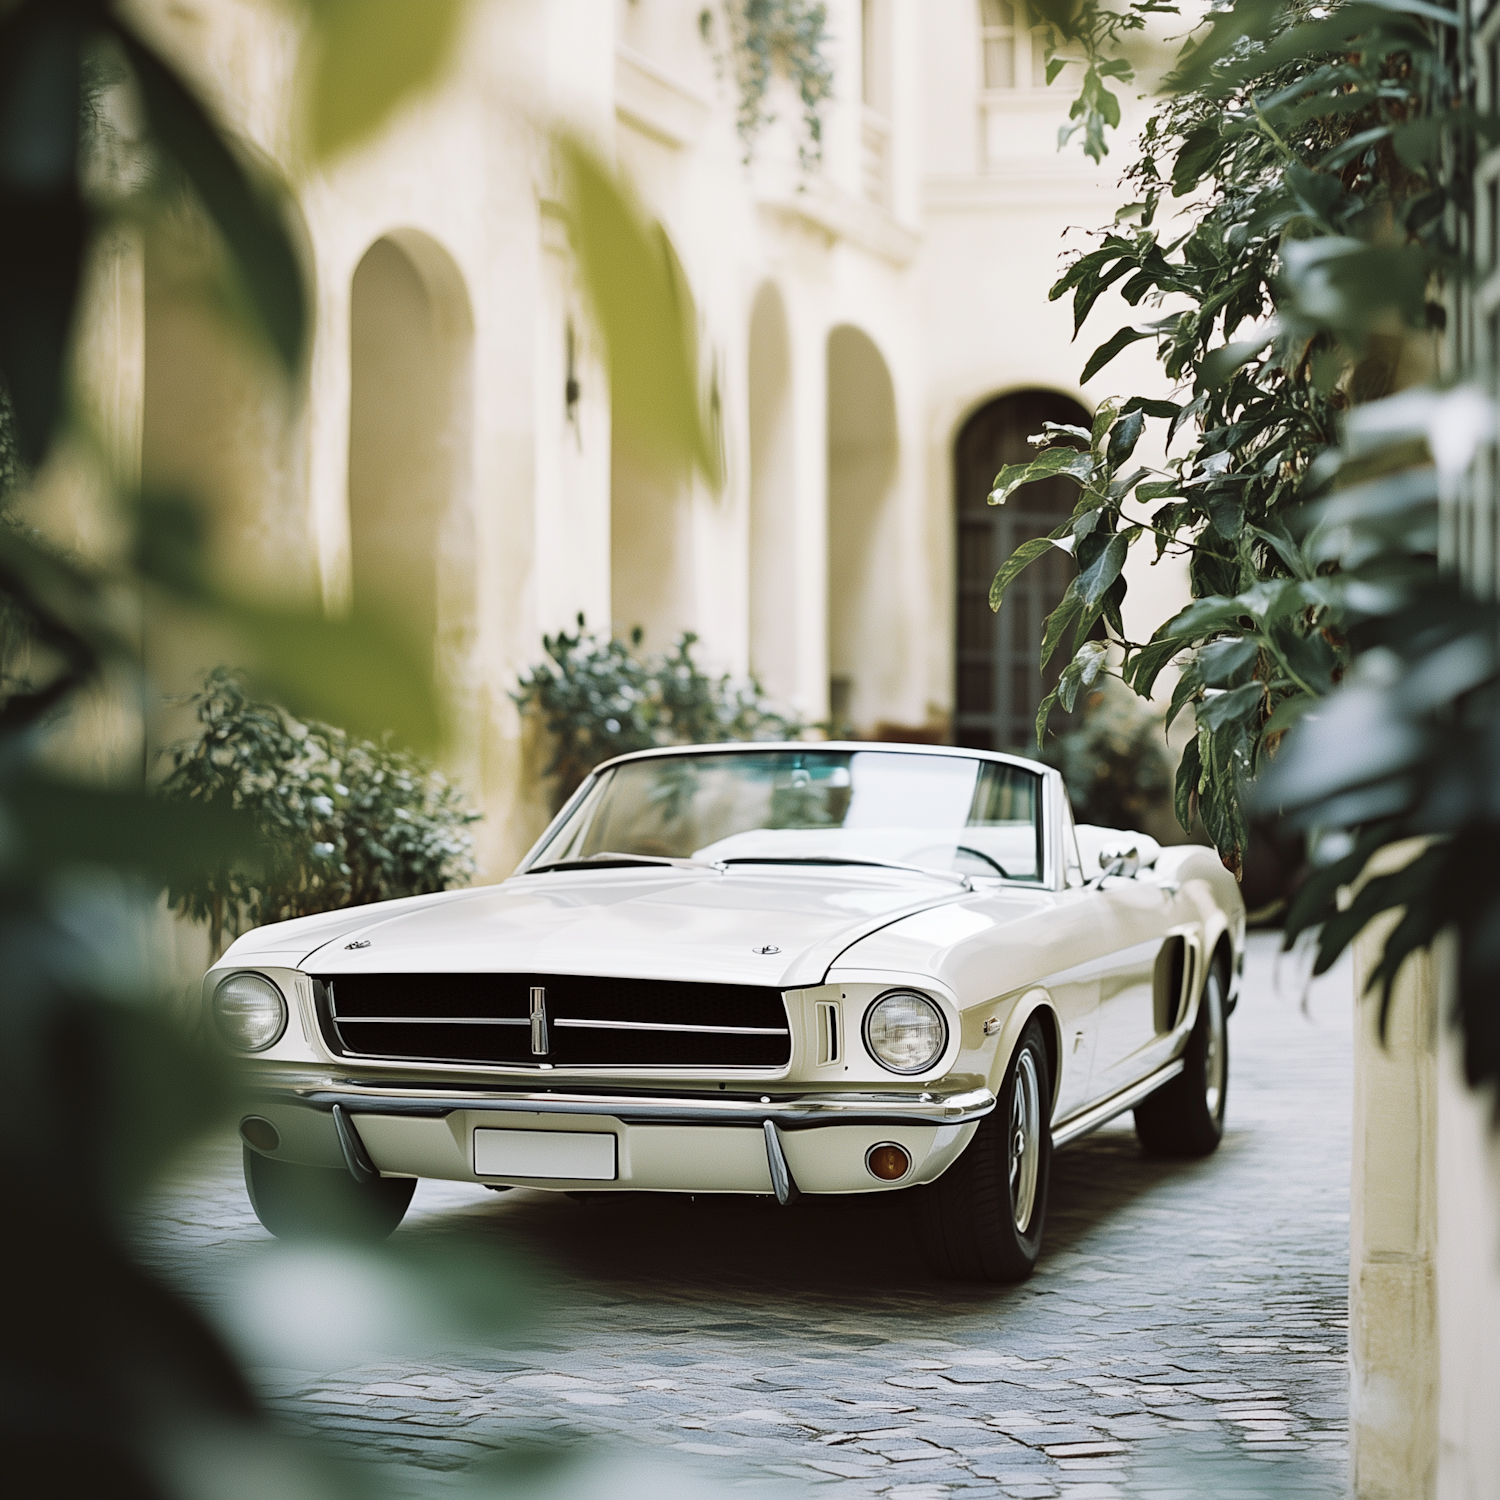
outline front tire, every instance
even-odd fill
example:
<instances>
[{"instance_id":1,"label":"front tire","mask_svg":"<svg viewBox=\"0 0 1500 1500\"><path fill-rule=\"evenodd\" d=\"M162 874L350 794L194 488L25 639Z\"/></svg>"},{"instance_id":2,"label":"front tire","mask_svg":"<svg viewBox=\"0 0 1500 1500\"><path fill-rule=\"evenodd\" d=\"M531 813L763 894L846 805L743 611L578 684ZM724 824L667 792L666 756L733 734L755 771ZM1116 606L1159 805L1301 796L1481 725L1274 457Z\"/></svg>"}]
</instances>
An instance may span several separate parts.
<instances>
[{"instance_id":1,"label":"front tire","mask_svg":"<svg viewBox=\"0 0 1500 1500\"><path fill-rule=\"evenodd\" d=\"M261 1224L276 1237L284 1239L336 1238L375 1241L386 1239L402 1221L414 1194L415 1178L376 1178L366 1183L357 1183L347 1170L294 1164L263 1155L246 1145L243 1149L245 1183L252 1206Z\"/></svg>"},{"instance_id":2,"label":"front tire","mask_svg":"<svg viewBox=\"0 0 1500 1500\"><path fill-rule=\"evenodd\" d=\"M1215 963L1205 980L1197 1018L1185 1051L1183 1072L1135 1108L1136 1135L1149 1154L1168 1158L1197 1158L1213 1153L1223 1137L1229 1065L1225 987L1221 966Z\"/></svg>"},{"instance_id":3,"label":"front tire","mask_svg":"<svg viewBox=\"0 0 1500 1500\"><path fill-rule=\"evenodd\" d=\"M964 1281L1012 1283L1027 1279L1036 1264L1042 1244L1052 1153L1050 1130L1051 1078L1041 1024L1033 1019L1025 1029L1010 1062L995 1110L983 1119L966 1150L938 1181L920 1190L918 1200L923 1246L930 1266L940 1276Z\"/></svg>"}]
</instances>

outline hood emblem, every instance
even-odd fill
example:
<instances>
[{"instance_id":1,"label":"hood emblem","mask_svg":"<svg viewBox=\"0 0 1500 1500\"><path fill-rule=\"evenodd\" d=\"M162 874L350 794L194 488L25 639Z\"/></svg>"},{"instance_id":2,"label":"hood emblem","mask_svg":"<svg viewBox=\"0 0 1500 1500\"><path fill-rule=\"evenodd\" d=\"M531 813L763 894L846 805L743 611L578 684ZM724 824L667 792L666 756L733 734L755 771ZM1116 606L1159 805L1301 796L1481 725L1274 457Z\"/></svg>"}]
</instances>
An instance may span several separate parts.
<instances>
[{"instance_id":1,"label":"hood emblem","mask_svg":"<svg viewBox=\"0 0 1500 1500\"><path fill-rule=\"evenodd\" d=\"M346 949L353 950L368 948L371 944L370 940L366 939L359 939L346 944Z\"/></svg>"},{"instance_id":2,"label":"hood emblem","mask_svg":"<svg viewBox=\"0 0 1500 1500\"><path fill-rule=\"evenodd\" d=\"M778 954L781 950L778 946L771 944L756 947L751 950L753 954L765 956Z\"/></svg>"}]
</instances>

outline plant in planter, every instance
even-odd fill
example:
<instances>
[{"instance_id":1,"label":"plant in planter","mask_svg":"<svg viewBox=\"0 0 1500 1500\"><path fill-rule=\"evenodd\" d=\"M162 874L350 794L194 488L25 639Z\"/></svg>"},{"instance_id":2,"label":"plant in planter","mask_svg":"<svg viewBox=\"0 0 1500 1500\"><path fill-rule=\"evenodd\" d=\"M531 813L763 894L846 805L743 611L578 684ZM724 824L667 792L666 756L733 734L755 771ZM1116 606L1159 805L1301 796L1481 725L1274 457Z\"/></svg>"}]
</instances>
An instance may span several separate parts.
<instances>
[{"instance_id":1,"label":"plant in planter","mask_svg":"<svg viewBox=\"0 0 1500 1500\"><path fill-rule=\"evenodd\" d=\"M330 725L296 720L278 706L252 701L240 676L223 667L215 669L192 700L201 727L198 734L169 751L172 767L159 788L164 798L224 808L249 816L271 852L258 870L227 861L207 866L169 890L169 901L185 916L208 923L215 956L239 932L256 925L348 906L441 890L467 882L474 874L473 837L466 829L483 815L468 809L458 788L421 757L388 744L357 739Z\"/></svg>"},{"instance_id":2,"label":"plant in planter","mask_svg":"<svg viewBox=\"0 0 1500 1500\"><path fill-rule=\"evenodd\" d=\"M796 738L806 726L798 717L773 709L757 680L705 673L692 654L698 637L689 631L678 637L670 652L659 655L642 654L643 631L637 626L626 641L588 631L583 613L578 614L576 633L542 637L547 658L521 678L513 697L523 713L536 716L553 739L554 752L544 774L553 779L552 802L555 811L596 765L614 756L658 745Z\"/></svg>"}]
</instances>

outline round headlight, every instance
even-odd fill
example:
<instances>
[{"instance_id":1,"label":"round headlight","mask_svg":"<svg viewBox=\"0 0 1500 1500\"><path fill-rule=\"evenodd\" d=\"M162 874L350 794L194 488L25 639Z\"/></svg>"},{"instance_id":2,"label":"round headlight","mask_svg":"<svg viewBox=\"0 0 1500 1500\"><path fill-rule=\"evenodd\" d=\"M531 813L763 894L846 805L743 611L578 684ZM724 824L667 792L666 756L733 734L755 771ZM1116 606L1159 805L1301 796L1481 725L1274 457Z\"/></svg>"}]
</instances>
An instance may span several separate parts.
<instances>
[{"instance_id":1,"label":"round headlight","mask_svg":"<svg viewBox=\"0 0 1500 1500\"><path fill-rule=\"evenodd\" d=\"M865 1023L865 1039L871 1054L885 1067L895 1072L908 1074L922 1072L938 1060L946 1045L947 1027L941 1011L932 1001L914 992L896 991L883 996L868 1011Z\"/></svg>"},{"instance_id":2,"label":"round headlight","mask_svg":"<svg viewBox=\"0 0 1500 1500\"><path fill-rule=\"evenodd\" d=\"M270 1047L281 1037L287 1022L287 1006L281 991L273 982L259 974L242 972L230 975L217 986L212 999L212 1011L221 1036L233 1047L244 1052L258 1052Z\"/></svg>"}]
</instances>

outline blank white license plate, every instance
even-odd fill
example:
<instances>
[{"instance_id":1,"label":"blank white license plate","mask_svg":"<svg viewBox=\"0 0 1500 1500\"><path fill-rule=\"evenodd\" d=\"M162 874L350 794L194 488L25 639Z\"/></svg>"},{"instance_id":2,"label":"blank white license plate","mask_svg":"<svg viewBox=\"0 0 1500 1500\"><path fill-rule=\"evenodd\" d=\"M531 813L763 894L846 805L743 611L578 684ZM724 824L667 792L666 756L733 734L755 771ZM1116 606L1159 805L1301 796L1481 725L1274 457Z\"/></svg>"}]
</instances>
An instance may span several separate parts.
<instances>
[{"instance_id":1,"label":"blank white license plate","mask_svg":"<svg viewBox=\"0 0 1500 1500\"><path fill-rule=\"evenodd\" d=\"M616 1176L616 1136L612 1133L583 1133L527 1130L479 1129L474 1130L474 1167L476 1175L588 1180L614 1180Z\"/></svg>"}]
</instances>

